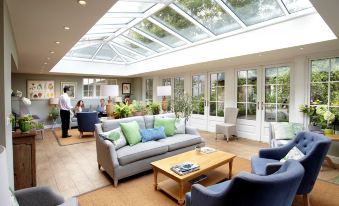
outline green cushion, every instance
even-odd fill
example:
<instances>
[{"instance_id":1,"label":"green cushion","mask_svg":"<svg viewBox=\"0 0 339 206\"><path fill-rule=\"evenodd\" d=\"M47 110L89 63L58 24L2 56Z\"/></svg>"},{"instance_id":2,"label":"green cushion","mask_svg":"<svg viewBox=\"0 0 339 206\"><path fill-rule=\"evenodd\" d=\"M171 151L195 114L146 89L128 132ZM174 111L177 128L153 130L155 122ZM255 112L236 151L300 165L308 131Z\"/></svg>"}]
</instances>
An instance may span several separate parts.
<instances>
[{"instance_id":1,"label":"green cushion","mask_svg":"<svg viewBox=\"0 0 339 206\"><path fill-rule=\"evenodd\" d=\"M165 133L167 137L172 136L175 134L175 118L167 118L155 117L154 126L154 128L158 128L163 127L165 128Z\"/></svg>"},{"instance_id":2,"label":"green cushion","mask_svg":"<svg viewBox=\"0 0 339 206\"><path fill-rule=\"evenodd\" d=\"M131 146L140 143L142 138L141 137L139 130L139 124L135 121L131 121L133 122L124 123L120 123L120 126L128 143Z\"/></svg>"},{"instance_id":3,"label":"green cushion","mask_svg":"<svg viewBox=\"0 0 339 206\"><path fill-rule=\"evenodd\" d=\"M110 131L101 133L100 132L99 136L110 141L115 145L115 149L117 150L127 145L126 138L125 138L123 133L121 129L122 128L117 128Z\"/></svg>"}]
</instances>

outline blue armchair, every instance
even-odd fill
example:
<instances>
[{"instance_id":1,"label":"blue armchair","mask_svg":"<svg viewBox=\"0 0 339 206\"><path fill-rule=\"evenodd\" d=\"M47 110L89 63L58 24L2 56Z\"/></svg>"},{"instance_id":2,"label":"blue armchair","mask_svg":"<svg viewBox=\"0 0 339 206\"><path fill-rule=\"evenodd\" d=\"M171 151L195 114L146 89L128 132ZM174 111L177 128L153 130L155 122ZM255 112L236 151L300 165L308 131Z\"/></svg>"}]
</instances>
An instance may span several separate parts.
<instances>
[{"instance_id":1,"label":"blue armchair","mask_svg":"<svg viewBox=\"0 0 339 206\"><path fill-rule=\"evenodd\" d=\"M79 112L81 113L77 113L78 129L80 133L80 139L83 135L83 132L93 132L94 134L95 128L95 124L99 123L98 115L97 112Z\"/></svg>"},{"instance_id":2,"label":"blue armchair","mask_svg":"<svg viewBox=\"0 0 339 206\"><path fill-rule=\"evenodd\" d=\"M192 185L192 191L186 194L186 206L266 206L291 206L302 178L304 174L304 170L300 163L294 160L287 160L278 171L271 175L265 176L261 176L244 172L239 173L239 175L232 179L206 188L198 184Z\"/></svg>"},{"instance_id":3,"label":"blue armchair","mask_svg":"<svg viewBox=\"0 0 339 206\"><path fill-rule=\"evenodd\" d=\"M280 161L295 145L305 156L301 159L299 161L303 166L305 170L305 174L296 194L304 196L305 205L309 205L309 199L308 195L312 190L319 172L322 164L330 146L331 140L324 136L320 134L309 132L300 132L293 141L284 146L276 148L264 149L259 150L259 157L253 157L251 162L252 166L252 173L259 175L266 175L270 174L275 171L280 167L282 163Z\"/></svg>"}]
</instances>

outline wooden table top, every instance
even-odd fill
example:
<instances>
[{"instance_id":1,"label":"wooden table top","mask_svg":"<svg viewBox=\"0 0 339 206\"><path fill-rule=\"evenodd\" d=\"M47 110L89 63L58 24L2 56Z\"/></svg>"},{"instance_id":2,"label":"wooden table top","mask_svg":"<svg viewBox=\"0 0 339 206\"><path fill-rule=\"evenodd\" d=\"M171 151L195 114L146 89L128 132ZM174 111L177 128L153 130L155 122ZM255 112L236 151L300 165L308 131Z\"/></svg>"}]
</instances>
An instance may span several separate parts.
<instances>
[{"instance_id":1,"label":"wooden table top","mask_svg":"<svg viewBox=\"0 0 339 206\"><path fill-rule=\"evenodd\" d=\"M171 157L156 161L151 163L152 166L175 179L183 181L191 179L193 177L198 175L225 164L233 160L236 156L236 155L229 153L221 151L216 151L212 153L206 154L194 150L176 155ZM177 174L171 170L171 166L182 163L184 162L191 162L199 165L200 169L182 176Z\"/></svg>"},{"instance_id":2,"label":"wooden table top","mask_svg":"<svg viewBox=\"0 0 339 206\"><path fill-rule=\"evenodd\" d=\"M333 141L339 141L339 135L338 134L335 134L331 135L327 135L328 139L329 138Z\"/></svg>"}]
</instances>

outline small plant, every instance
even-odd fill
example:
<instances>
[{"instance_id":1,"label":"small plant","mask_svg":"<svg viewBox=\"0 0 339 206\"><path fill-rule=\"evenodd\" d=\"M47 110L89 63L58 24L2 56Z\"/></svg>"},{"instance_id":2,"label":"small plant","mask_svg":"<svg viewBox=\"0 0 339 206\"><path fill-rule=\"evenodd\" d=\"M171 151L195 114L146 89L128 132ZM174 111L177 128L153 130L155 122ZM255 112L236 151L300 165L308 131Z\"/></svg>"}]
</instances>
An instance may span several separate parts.
<instances>
[{"instance_id":1,"label":"small plant","mask_svg":"<svg viewBox=\"0 0 339 206\"><path fill-rule=\"evenodd\" d=\"M48 116L51 120L56 121L58 119L59 115L59 110L55 107L54 107L50 109Z\"/></svg>"},{"instance_id":2,"label":"small plant","mask_svg":"<svg viewBox=\"0 0 339 206\"><path fill-rule=\"evenodd\" d=\"M25 115L21 117L18 120L19 127L22 132L28 132L29 130L33 128L33 123L32 121L33 119L31 115Z\"/></svg>"},{"instance_id":3,"label":"small plant","mask_svg":"<svg viewBox=\"0 0 339 206\"><path fill-rule=\"evenodd\" d=\"M115 104L114 107L114 116L117 118L124 118L130 116L133 111L133 107L132 103L131 105L127 104L129 103L125 104L121 102L119 104Z\"/></svg>"},{"instance_id":4,"label":"small plant","mask_svg":"<svg viewBox=\"0 0 339 206\"><path fill-rule=\"evenodd\" d=\"M145 110L145 106L143 102L134 100L132 104L133 106L133 115L136 116L140 116L144 115Z\"/></svg>"},{"instance_id":5,"label":"small plant","mask_svg":"<svg viewBox=\"0 0 339 206\"><path fill-rule=\"evenodd\" d=\"M156 115L160 113L160 104L158 103L152 102L154 103L149 103L146 107L151 114Z\"/></svg>"},{"instance_id":6,"label":"small plant","mask_svg":"<svg viewBox=\"0 0 339 206\"><path fill-rule=\"evenodd\" d=\"M32 122L32 128L34 128L38 130L44 129L44 124L40 122Z\"/></svg>"}]
</instances>

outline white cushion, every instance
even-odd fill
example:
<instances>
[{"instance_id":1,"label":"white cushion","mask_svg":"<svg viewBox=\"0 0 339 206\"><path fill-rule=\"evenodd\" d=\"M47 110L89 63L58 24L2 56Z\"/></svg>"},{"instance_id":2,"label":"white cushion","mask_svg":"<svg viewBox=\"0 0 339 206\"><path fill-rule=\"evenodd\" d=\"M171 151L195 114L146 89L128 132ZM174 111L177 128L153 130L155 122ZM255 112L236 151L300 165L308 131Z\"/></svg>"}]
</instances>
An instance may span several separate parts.
<instances>
[{"instance_id":1,"label":"white cushion","mask_svg":"<svg viewBox=\"0 0 339 206\"><path fill-rule=\"evenodd\" d=\"M287 154L285 157L280 160L280 162L284 162L290 159L299 160L305 156L295 145Z\"/></svg>"},{"instance_id":2,"label":"white cushion","mask_svg":"<svg viewBox=\"0 0 339 206\"><path fill-rule=\"evenodd\" d=\"M293 139L295 137L294 130L292 124L291 124L287 122L278 122L276 123L271 123L272 125L272 133L273 139Z\"/></svg>"}]
</instances>

